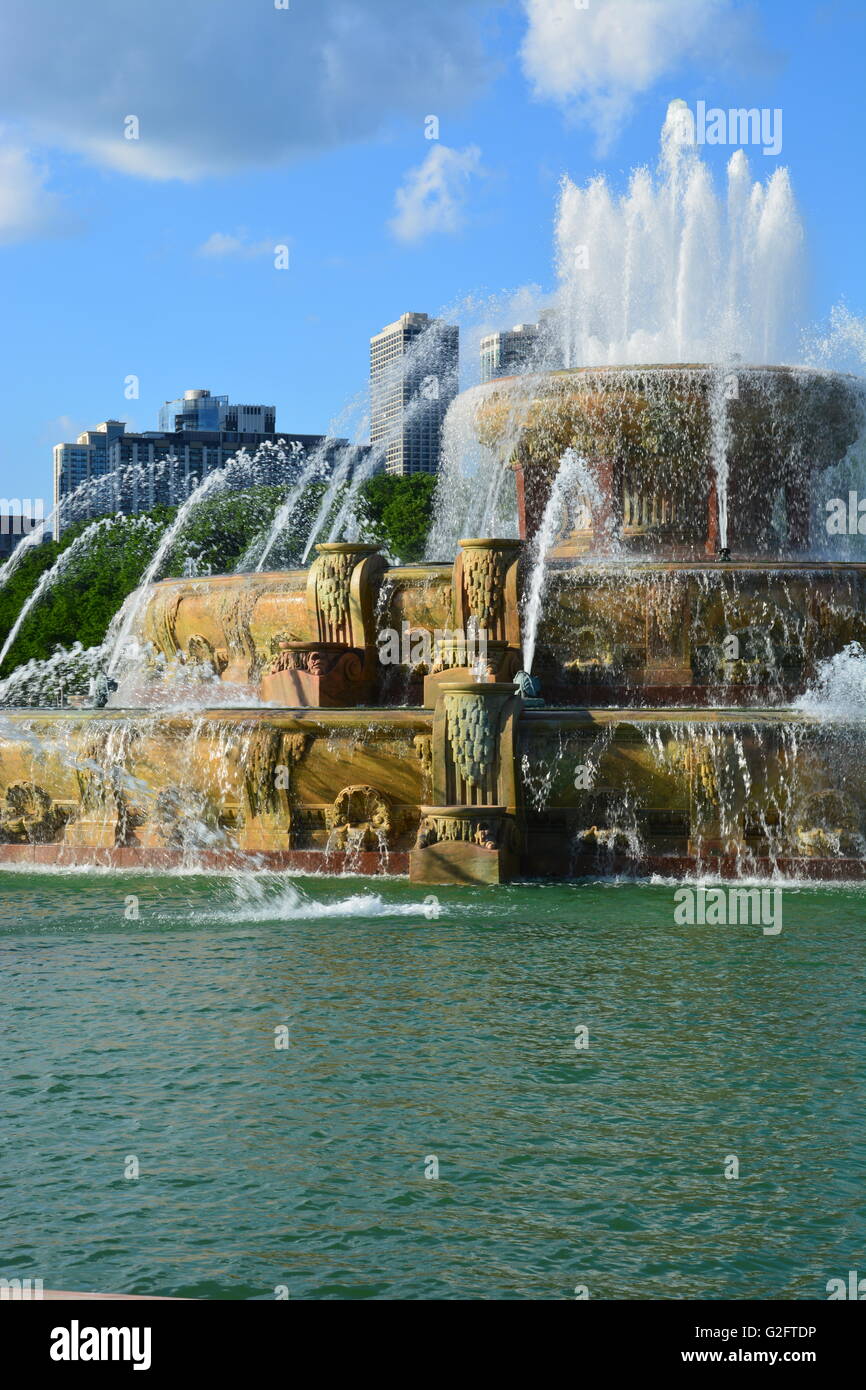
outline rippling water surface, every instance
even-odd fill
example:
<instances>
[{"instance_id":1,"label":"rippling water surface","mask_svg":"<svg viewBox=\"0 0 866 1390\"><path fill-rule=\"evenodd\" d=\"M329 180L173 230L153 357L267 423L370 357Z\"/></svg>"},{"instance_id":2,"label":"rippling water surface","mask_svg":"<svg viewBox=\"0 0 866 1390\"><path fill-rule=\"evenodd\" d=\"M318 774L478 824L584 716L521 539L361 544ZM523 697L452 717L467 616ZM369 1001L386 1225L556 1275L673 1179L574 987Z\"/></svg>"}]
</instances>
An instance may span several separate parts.
<instances>
[{"instance_id":1,"label":"rippling water surface","mask_svg":"<svg viewBox=\"0 0 866 1390\"><path fill-rule=\"evenodd\" d=\"M0 874L2 1137L0 1148L0 1275L43 1278L46 1287L228 1298L272 1298L281 1286L293 1297L571 1298L580 1283L596 1298L826 1298L826 1282L866 1259L864 957L865 892L854 888L785 889L783 931L674 925L673 886L641 884L516 885L495 891L437 889L441 913L406 881L5 873ZM575 1028L589 1029L589 1050L575 1050ZM739 1179L724 1178L730 1155L739 1159ZM274 1047L279 1026L288 1025L288 1048ZM138 1180L123 1176L131 1156L140 1164Z\"/></svg>"}]
</instances>

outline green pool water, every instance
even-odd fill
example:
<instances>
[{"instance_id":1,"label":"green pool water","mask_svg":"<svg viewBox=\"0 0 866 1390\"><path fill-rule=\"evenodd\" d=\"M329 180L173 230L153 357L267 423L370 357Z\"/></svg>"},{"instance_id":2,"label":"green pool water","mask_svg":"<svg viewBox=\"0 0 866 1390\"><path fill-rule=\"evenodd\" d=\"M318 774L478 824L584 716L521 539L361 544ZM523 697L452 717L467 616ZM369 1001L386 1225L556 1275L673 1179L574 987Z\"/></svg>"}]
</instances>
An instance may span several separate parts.
<instances>
[{"instance_id":1,"label":"green pool water","mask_svg":"<svg viewBox=\"0 0 866 1390\"><path fill-rule=\"evenodd\" d=\"M783 890L783 929L677 925L672 884L585 883L437 891L438 907L405 881L3 872L0 876L2 1135L0 1146L0 1276L42 1278L46 1287L226 1298L507 1298L570 1299L584 1285L593 1299L826 1298L827 1280L866 1268L864 950L866 890L846 887Z\"/></svg>"}]
</instances>

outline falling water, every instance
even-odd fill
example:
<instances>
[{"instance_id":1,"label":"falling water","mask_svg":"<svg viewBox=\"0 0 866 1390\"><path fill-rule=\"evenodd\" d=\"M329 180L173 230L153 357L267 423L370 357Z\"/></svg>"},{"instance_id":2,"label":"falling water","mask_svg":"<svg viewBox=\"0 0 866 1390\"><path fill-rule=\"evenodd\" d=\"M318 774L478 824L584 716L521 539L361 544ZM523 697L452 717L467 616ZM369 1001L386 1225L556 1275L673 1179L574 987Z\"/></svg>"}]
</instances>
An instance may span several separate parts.
<instances>
[{"instance_id":1,"label":"falling water","mask_svg":"<svg viewBox=\"0 0 866 1390\"><path fill-rule=\"evenodd\" d=\"M830 658L820 663L815 679L807 690L795 703L797 708L824 722L866 722L866 651L858 642L852 642Z\"/></svg>"},{"instance_id":2,"label":"falling water","mask_svg":"<svg viewBox=\"0 0 866 1390\"><path fill-rule=\"evenodd\" d=\"M384 464L389 447L403 429L409 428L425 402L421 394L416 394L395 417L386 435L364 452L357 446L348 446L342 450L338 464L333 473L308 532L301 563L306 564L312 550L332 512L341 490L346 490L328 529L327 540L333 542L342 539L359 540L358 494L362 485L379 471Z\"/></svg>"},{"instance_id":3,"label":"falling water","mask_svg":"<svg viewBox=\"0 0 866 1390\"><path fill-rule=\"evenodd\" d=\"M63 703L72 685L86 687L101 667L104 654L101 646L85 649L79 641L68 649L60 648L45 660L32 659L17 668L0 683L0 706L29 706L50 707Z\"/></svg>"},{"instance_id":4,"label":"falling water","mask_svg":"<svg viewBox=\"0 0 866 1390\"><path fill-rule=\"evenodd\" d=\"M131 464L107 474L85 479L72 491L63 496L46 518L42 519L26 534L0 569L0 589L7 583L30 548L39 543L49 532L57 539L60 531L82 520L90 520L96 512L97 517L107 513L115 513L120 510L119 497L131 483L135 492L138 480L150 477L149 465Z\"/></svg>"},{"instance_id":5,"label":"falling water","mask_svg":"<svg viewBox=\"0 0 866 1390\"><path fill-rule=\"evenodd\" d=\"M712 456L718 497L720 546L728 543L727 394L731 374L721 369L736 360L752 363L786 362L797 358L797 312L802 296L802 226L786 168L777 169L766 183L752 182L745 153L738 149L727 165L727 198L718 197L709 169L700 158L685 104L672 102L662 130L659 171L635 170L626 193L616 198L603 176L579 189L569 178L563 182L556 234L560 281L558 317L564 367L616 364L705 362L721 366L712 393Z\"/></svg>"},{"instance_id":6,"label":"falling water","mask_svg":"<svg viewBox=\"0 0 866 1390\"><path fill-rule=\"evenodd\" d=\"M41 541L49 520L40 520L31 530L26 533L15 547L8 559L0 567L0 589L4 586L17 568L24 556L30 548Z\"/></svg>"},{"instance_id":7,"label":"falling water","mask_svg":"<svg viewBox=\"0 0 866 1390\"><path fill-rule=\"evenodd\" d=\"M314 449L306 460L299 476L287 493L285 498L275 514L269 531L262 545L254 571L258 573L263 571L276 543L284 533L311 485L323 476L328 466L328 459L337 444L337 440L328 436ZM254 543L236 566L237 571L244 571L249 565L259 546ZM338 472L341 466L339 461L333 472Z\"/></svg>"},{"instance_id":8,"label":"falling water","mask_svg":"<svg viewBox=\"0 0 866 1390\"><path fill-rule=\"evenodd\" d=\"M60 554L52 567L43 573L22 607L0 650L0 667L13 644L28 614L39 601L48 588L65 572L74 559L87 549L95 534L105 529L113 523L113 518L104 518L90 526L64 551Z\"/></svg>"},{"instance_id":9,"label":"falling water","mask_svg":"<svg viewBox=\"0 0 866 1390\"><path fill-rule=\"evenodd\" d=\"M450 359L442 334L443 320L437 319L414 340L396 367L394 378L381 384L386 396L382 414L387 423L383 434L375 440L365 457L356 460L337 513L331 524L327 538L331 543L344 538L355 540L361 538L358 508L358 493L363 484L385 465L390 447L404 431L410 430L427 411L438 419L438 399L457 387L456 363ZM320 528L328 516L324 503L310 533L304 558L308 556Z\"/></svg>"},{"instance_id":10,"label":"falling water","mask_svg":"<svg viewBox=\"0 0 866 1390\"><path fill-rule=\"evenodd\" d=\"M711 459L715 479L718 510L719 549L728 549L728 540L729 422L727 404L730 383L736 380L735 375L725 373L721 368L712 373L709 395L710 437Z\"/></svg>"},{"instance_id":11,"label":"falling water","mask_svg":"<svg viewBox=\"0 0 866 1390\"><path fill-rule=\"evenodd\" d=\"M126 652L130 639L147 601L149 585L153 582L171 547L195 508L204 498L224 485L230 478L234 470L231 462L224 467L209 473L190 495L178 511L173 522L166 528L161 541L138 587L123 606L121 618L117 625L117 634L107 663L107 673L112 675Z\"/></svg>"},{"instance_id":12,"label":"falling water","mask_svg":"<svg viewBox=\"0 0 866 1390\"><path fill-rule=\"evenodd\" d=\"M351 487L351 481L355 480L360 485L357 446L344 450L323 496L317 512L310 527L301 562L306 564L312 549L333 507L340 490L349 484L349 492L331 529L332 533L328 539L337 539L333 532L340 533L342 520L345 516L350 499L354 497L355 489ZM364 478L370 476L375 466L368 461L368 466L364 473ZM376 464L381 461L381 456L377 451Z\"/></svg>"},{"instance_id":13,"label":"falling water","mask_svg":"<svg viewBox=\"0 0 866 1390\"><path fill-rule=\"evenodd\" d=\"M582 510L592 510L602 500L587 461L570 448L563 455L546 504L541 524L535 538L531 562L532 566L525 604L523 651L525 671L531 672L533 663L550 551L555 541L561 525L563 512L570 512L575 501Z\"/></svg>"},{"instance_id":14,"label":"falling water","mask_svg":"<svg viewBox=\"0 0 866 1390\"><path fill-rule=\"evenodd\" d=\"M512 470L505 465L512 447L516 447L523 426L524 408L531 394L531 377L526 377L526 390L513 387L503 406L509 413L496 451L478 438L477 415L479 407L497 389L495 381L461 393L451 405L443 425L440 467L426 552L427 559L436 560L452 555L462 537L517 536L518 528L516 496Z\"/></svg>"},{"instance_id":15,"label":"falling water","mask_svg":"<svg viewBox=\"0 0 866 1390\"><path fill-rule=\"evenodd\" d=\"M95 480L86 479L72 491L61 499L48 516L42 519L23 537L4 564L0 566L0 589L7 583L30 548L39 543L49 530L56 536L55 527L59 524L68 526L76 508L82 506L86 509L89 507Z\"/></svg>"},{"instance_id":16,"label":"falling water","mask_svg":"<svg viewBox=\"0 0 866 1390\"><path fill-rule=\"evenodd\" d=\"M736 364L794 363L802 356L798 316L803 297L803 230L787 169L777 169L766 182L754 181L742 148L728 161L725 193L721 196L690 132L685 103L672 102L662 128L658 169L635 169L625 192L618 195L602 175L580 187L568 178L563 179L556 223L555 248L559 284L552 309L544 314L544 351L524 367L525 392L512 382L508 391L525 401L531 397L533 374L543 365L555 368L703 363L719 368L711 405L713 428L711 443L719 506L720 545L727 545L728 392ZM450 554L460 536L510 534L501 514L503 501L515 512L506 471L512 434L516 443L524 410L514 408L514 431L505 430L495 455L474 435L474 415L485 393L497 389L495 381L455 399L444 424L441 472L427 554L431 559Z\"/></svg>"}]
</instances>

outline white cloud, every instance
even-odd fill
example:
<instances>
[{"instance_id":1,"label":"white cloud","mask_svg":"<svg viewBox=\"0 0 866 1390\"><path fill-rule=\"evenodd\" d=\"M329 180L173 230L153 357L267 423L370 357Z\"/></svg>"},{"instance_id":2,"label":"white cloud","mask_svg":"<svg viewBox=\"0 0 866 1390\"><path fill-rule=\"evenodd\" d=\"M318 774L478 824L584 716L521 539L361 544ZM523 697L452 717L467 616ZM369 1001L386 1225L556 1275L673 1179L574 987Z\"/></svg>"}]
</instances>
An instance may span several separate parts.
<instances>
[{"instance_id":1,"label":"white cloud","mask_svg":"<svg viewBox=\"0 0 866 1390\"><path fill-rule=\"evenodd\" d=\"M237 234L233 235L215 232L197 248L197 255L213 258L221 258L233 256L249 258L276 253L276 241L266 238L256 242L251 242L246 232L242 230Z\"/></svg>"},{"instance_id":2,"label":"white cloud","mask_svg":"<svg viewBox=\"0 0 866 1390\"><path fill-rule=\"evenodd\" d=\"M297 0L285 11L264 0L150 0L135 5L99 0L71 6L68 0L30 0L0 7L0 114L24 122L39 142L84 153L102 165L150 178L190 178L277 163L376 136L398 118L418 121L419 136L428 113L445 114L473 97L490 74L478 13L503 0L436 0L436 4L398 0ZM139 121L138 139L125 138L125 121L132 115Z\"/></svg>"},{"instance_id":3,"label":"white cloud","mask_svg":"<svg viewBox=\"0 0 866 1390\"><path fill-rule=\"evenodd\" d=\"M458 151L438 143L433 146L424 162L407 173L404 183L395 196L396 215L389 224L391 231L401 242L416 242L433 233L454 234L464 224L464 208L470 179L481 172L481 151L474 145Z\"/></svg>"},{"instance_id":4,"label":"white cloud","mask_svg":"<svg viewBox=\"0 0 866 1390\"><path fill-rule=\"evenodd\" d=\"M587 8L577 8L573 0L523 0L529 26L522 48L523 67L537 97L553 100L594 127L603 148L608 146L631 111L635 99L691 58L711 53L717 59L746 40L745 17L734 9L731 0L590 0Z\"/></svg>"},{"instance_id":5,"label":"white cloud","mask_svg":"<svg viewBox=\"0 0 866 1390\"><path fill-rule=\"evenodd\" d=\"M33 161L26 148L0 140L0 243L10 243L35 237L59 235L70 229L71 225L65 214L63 203L59 196L47 190L45 186L45 173Z\"/></svg>"}]
</instances>

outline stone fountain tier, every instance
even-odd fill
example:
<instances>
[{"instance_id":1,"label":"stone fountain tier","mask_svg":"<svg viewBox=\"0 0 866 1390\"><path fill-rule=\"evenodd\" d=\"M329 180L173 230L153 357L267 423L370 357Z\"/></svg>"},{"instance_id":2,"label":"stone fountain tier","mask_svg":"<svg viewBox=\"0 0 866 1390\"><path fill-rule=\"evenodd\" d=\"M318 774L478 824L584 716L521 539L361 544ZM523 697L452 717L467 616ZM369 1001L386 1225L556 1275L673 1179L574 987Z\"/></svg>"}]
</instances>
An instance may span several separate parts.
<instances>
[{"instance_id":1,"label":"stone fountain tier","mask_svg":"<svg viewBox=\"0 0 866 1390\"><path fill-rule=\"evenodd\" d=\"M211 709L192 717L136 711L6 713L0 726L0 862L166 867L179 864L316 869L326 872L407 872L419 883L496 883L519 872L534 877L627 870L672 875L710 870L732 876L775 871L819 878L866 878L866 772L862 724L822 724L790 710L525 710L510 683L479 686L454 681L431 710L259 711Z\"/></svg>"},{"instance_id":2,"label":"stone fountain tier","mask_svg":"<svg viewBox=\"0 0 866 1390\"><path fill-rule=\"evenodd\" d=\"M781 367L675 365L581 369L502 379L464 393L480 441L515 469L522 537L531 539L537 531L563 454L571 447L587 461L592 486L569 500L556 521L555 555L618 552L687 559L717 554L720 542L719 460L725 456L728 547L740 556L799 555L810 548L811 481L816 474L840 461L863 429L864 389L860 380L832 373Z\"/></svg>"},{"instance_id":3,"label":"stone fountain tier","mask_svg":"<svg viewBox=\"0 0 866 1390\"><path fill-rule=\"evenodd\" d=\"M224 864L364 872L405 872L416 835L421 801L430 796L430 714L411 710L210 710L193 715L143 710L72 711L7 714L0 725L0 861L169 866L194 860L206 867Z\"/></svg>"},{"instance_id":4,"label":"stone fountain tier","mask_svg":"<svg viewBox=\"0 0 866 1390\"><path fill-rule=\"evenodd\" d=\"M271 703L282 706L343 708L371 702L380 680L376 642L379 625L376 610L387 565L376 547L355 543L324 543L316 546L316 557L309 571L218 576L194 580L170 581L154 585L136 636L159 660L207 667L223 681ZM139 694L143 703L149 703L147 686L160 684L161 670L158 661L152 661Z\"/></svg>"},{"instance_id":5,"label":"stone fountain tier","mask_svg":"<svg viewBox=\"0 0 866 1390\"><path fill-rule=\"evenodd\" d=\"M205 669L224 683L277 706L344 708L360 705L433 705L441 682L483 674L487 680L510 679L521 666L518 572L522 545L518 539L463 539L454 564L413 565L390 569L371 546L320 546L312 570L167 580L153 586L137 636L154 657L136 695L136 704L158 702L167 666Z\"/></svg>"},{"instance_id":6,"label":"stone fountain tier","mask_svg":"<svg viewBox=\"0 0 866 1390\"><path fill-rule=\"evenodd\" d=\"M535 668L549 704L625 705L784 705L804 691L817 675L821 664L855 641L866 648L866 563L733 561L729 563L636 561L630 563L559 559L550 562L540 623Z\"/></svg>"},{"instance_id":7,"label":"stone fountain tier","mask_svg":"<svg viewBox=\"0 0 866 1390\"><path fill-rule=\"evenodd\" d=\"M561 558L550 562L539 629L535 667L549 705L786 704L816 676L819 664L855 641L866 647L866 564L817 561L613 561ZM455 565L429 564L378 570L367 623L354 646L322 643L310 603L307 571L164 581L154 586L140 635L168 662L202 663L222 674L214 689L234 680L252 696L282 707L435 706L440 685L476 674L479 661L466 653L465 634L473 616L489 634L483 674L492 679L512 680L521 663L520 597L527 569L518 540L462 541ZM403 651L397 664L381 664L377 639L384 630L400 635ZM172 703L156 665L140 703ZM434 658L429 667L413 665L414 643L424 638ZM218 693L204 698L220 704Z\"/></svg>"}]
</instances>

